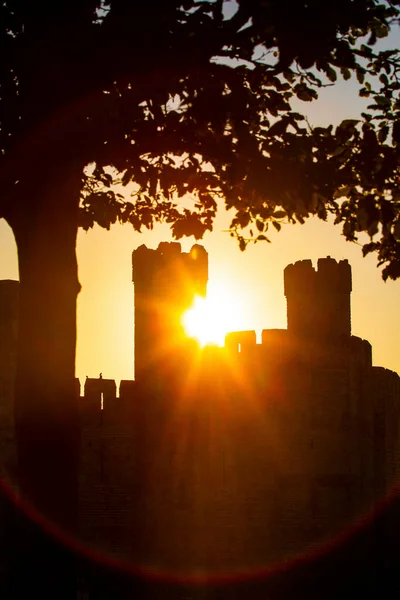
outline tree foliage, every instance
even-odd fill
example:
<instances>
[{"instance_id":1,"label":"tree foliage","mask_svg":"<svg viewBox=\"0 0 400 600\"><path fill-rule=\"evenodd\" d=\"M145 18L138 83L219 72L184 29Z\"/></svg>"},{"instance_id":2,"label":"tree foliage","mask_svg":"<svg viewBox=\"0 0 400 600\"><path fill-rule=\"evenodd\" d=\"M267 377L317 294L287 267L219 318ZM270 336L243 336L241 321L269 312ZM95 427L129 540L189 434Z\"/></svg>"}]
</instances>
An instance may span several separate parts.
<instances>
[{"instance_id":1,"label":"tree foliage","mask_svg":"<svg viewBox=\"0 0 400 600\"><path fill-rule=\"evenodd\" d=\"M39 185L54 161L69 161L84 171L79 224L86 229L96 223L107 228L116 221L130 222L137 231L161 221L169 223L176 238L191 234L198 238L212 228L219 198L235 211L230 230L244 250L249 240L264 240L270 223L278 230L284 222L302 222L312 214L324 219L332 213L349 241L364 233L371 239L363 244L364 254L375 250L385 278L400 276L400 234L398 145L400 141L399 52L375 49L377 40L386 36L399 18L398 1L381 4L376 0L339 0L335 3L245 0L233 4L217 0L170 0L159 10L150 2L74 0L65 4L8 0L2 3L2 47L0 119L2 201L0 214L12 222L26 209L28 187ZM356 76L361 94L372 102L358 121L346 120L336 127L313 127L293 106L294 99L307 103L318 98L318 89ZM117 182L134 185L133 196L128 199L114 188ZM50 143L55 130L59 132L62 144Z\"/></svg>"}]
</instances>

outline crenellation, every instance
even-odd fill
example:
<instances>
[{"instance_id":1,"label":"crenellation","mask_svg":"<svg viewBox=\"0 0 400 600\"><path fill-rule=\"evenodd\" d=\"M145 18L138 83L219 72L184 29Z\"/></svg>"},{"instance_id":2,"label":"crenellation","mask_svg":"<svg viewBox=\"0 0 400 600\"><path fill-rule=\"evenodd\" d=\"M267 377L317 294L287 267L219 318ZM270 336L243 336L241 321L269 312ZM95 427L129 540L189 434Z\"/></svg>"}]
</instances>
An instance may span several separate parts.
<instances>
[{"instance_id":1,"label":"crenellation","mask_svg":"<svg viewBox=\"0 0 400 600\"><path fill-rule=\"evenodd\" d=\"M253 329L248 331L244 331L228 333L225 337L225 347L230 351L242 352L253 348L256 344L256 333Z\"/></svg>"},{"instance_id":2,"label":"crenellation","mask_svg":"<svg viewBox=\"0 0 400 600\"><path fill-rule=\"evenodd\" d=\"M317 264L316 277L317 285L324 290L333 290L345 294L350 294L352 290L352 283L351 268L347 259L338 262L334 259L330 257L318 259Z\"/></svg>"},{"instance_id":3,"label":"crenellation","mask_svg":"<svg viewBox=\"0 0 400 600\"><path fill-rule=\"evenodd\" d=\"M84 397L87 401L92 402L98 402L99 406L101 403L102 396L105 398L116 398L116 384L115 380L105 379L101 376L98 379L94 378L86 378L84 389Z\"/></svg>"},{"instance_id":4,"label":"crenellation","mask_svg":"<svg viewBox=\"0 0 400 600\"><path fill-rule=\"evenodd\" d=\"M133 380L121 380L119 388L119 395L120 399L125 400L125 399L134 401L137 390L137 385L135 381Z\"/></svg>"},{"instance_id":5,"label":"crenellation","mask_svg":"<svg viewBox=\"0 0 400 600\"><path fill-rule=\"evenodd\" d=\"M79 403L82 419L83 426L88 427L100 427L102 423L105 403L115 400L116 396L116 385L114 380L100 378L96 379L87 377L84 386L84 395L80 398Z\"/></svg>"},{"instance_id":6,"label":"crenellation","mask_svg":"<svg viewBox=\"0 0 400 600\"><path fill-rule=\"evenodd\" d=\"M313 268L311 261L299 261L287 267L284 271L284 292L287 299L287 308L288 330L294 335L323 338L328 339L332 337L351 336L351 323L350 296L352 287L351 280L351 268L347 261L338 262L330 257L318 260L317 270Z\"/></svg>"}]
</instances>

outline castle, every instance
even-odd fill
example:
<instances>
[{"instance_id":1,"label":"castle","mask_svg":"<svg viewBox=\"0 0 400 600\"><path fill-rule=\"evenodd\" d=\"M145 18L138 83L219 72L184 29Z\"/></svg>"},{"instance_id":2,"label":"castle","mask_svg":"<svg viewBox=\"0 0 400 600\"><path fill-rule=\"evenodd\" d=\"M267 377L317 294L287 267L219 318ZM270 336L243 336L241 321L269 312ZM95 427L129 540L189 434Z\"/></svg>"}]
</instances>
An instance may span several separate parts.
<instances>
[{"instance_id":1,"label":"castle","mask_svg":"<svg viewBox=\"0 0 400 600\"><path fill-rule=\"evenodd\" d=\"M322 258L315 269L309 259L288 266L284 272L284 288L287 304L288 329L263 330L261 344L257 344L254 330L227 334L224 347L200 348L184 335L180 316L191 304L195 294L206 294L209 258L203 247L195 244L189 253L182 253L180 244L161 243L156 251L142 246L133 252L133 280L135 287L135 381L121 381L118 397L113 379L86 379L81 404L80 528L82 541L102 556L113 557L137 567L169 573L217 575L256 571L325 546L360 522L391 491L400 474L399 445L400 399L399 375L372 365L371 344L351 334L350 294L353 287L349 262ZM3 304L15 305L16 282L2 282L0 293L7 288L0 309L0 321L12 322ZM8 396L12 369L1 369L3 400ZM7 330L9 352L16 334L14 325ZM3 437L10 422L3 421Z\"/></svg>"}]
</instances>

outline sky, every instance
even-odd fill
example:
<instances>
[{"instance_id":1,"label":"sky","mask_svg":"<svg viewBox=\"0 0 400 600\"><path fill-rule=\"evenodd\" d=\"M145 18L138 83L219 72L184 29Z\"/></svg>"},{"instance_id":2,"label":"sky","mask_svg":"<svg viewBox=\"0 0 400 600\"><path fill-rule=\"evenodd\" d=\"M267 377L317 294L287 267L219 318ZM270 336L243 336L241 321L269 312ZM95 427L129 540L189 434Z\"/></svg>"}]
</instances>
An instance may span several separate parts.
<instances>
[{"instance_id":1,"label":"sky","mask_svg":"<svg viewBox=\"0 0 400 600\"><path fill-rule=\"evenodd\" d=\"M222 210L218 213L213 232L205 235L201 242L209 253L209 291L215 301L229 302L231 317L230 330L255 329L259 340L262 328L286 328L286 303L283 291L283 270L289 264L298 260L311 258L315 267L317 259L329 255L338 260L347 258L351 264L353 277L352 308L352 333L370 341L373 349L373 363L400 372L400 281L383 281L374 254L363 259L360 245L345 241L339 226L312 218L303 225L285 225L280 232L270 232L271 244L263 242L248 246L246 252L240 252L237 242L225 232L232 216ZM160 241L173 241L168 226L160 225L150 232L137 233L128 225L114 225L109 232L97 226L87 232L79 231L77 249L79 276L82 288L78 298L78 334L76 364L76 373L82 383L86 376L97 377L100 373L117 381L134 378L133 319L133 285L131 279L131 255L133 250L142 244L155 249ZM356 118L365 107L368 100L358 98L356 84L351 80L322 90L318 101L307 106L310 122L315 126L337 123L346 118ZM16 248L12 233L4 220L0 220L0 279L18 279L18 272ZM183 251L188 251L197 240L185 238L181 241ZM399 46L400 36L397 30L387 45ZM304 111L305 105L301 103L300 109Z\"/></svg>"}]
</instances>

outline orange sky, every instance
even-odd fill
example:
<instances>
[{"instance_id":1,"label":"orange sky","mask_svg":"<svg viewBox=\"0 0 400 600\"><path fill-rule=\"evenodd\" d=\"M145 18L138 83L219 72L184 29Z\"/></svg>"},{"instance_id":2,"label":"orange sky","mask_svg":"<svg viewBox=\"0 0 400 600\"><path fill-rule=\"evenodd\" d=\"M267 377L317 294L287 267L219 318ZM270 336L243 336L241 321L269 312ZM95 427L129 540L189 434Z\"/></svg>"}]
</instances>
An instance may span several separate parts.
<instances>
[{"instance_id":1,"label":"orange sky","mask_svg":"<svg viewBox=\"0 0 400 600\"><path fill-rule=\"evenodd\" d=\"M400 282L383 282L374 257L362 258L360 247L345 241L338 227L312 219L303 226L286 226L280 233L272 234L272 244L260 243L241 253L233 239L223 232L225 217L220 215L214 233L206 235L203 242L209 253L210 286L217 282L231 291L231 302L237 302L246 309L236 324L236 329L254 329L259 333L263 328L286 327L286 304L283 292L283 270L286 265L299 259L310 258L315 262L320 257L330 255L337 259L348 258L353 268L352 329L354 334L367 339L373 344L373 364L384 366L400 372ZM128 226L116 226L108 232L96 227L87 233L80 231L78 243L79 276L83 287L78 302L78 328L77 373L82 382L86 376L95 377L102 371L104 377L119 379L133 378L133 285L131 281L131 250L143 243L155 248L160 240L170 239L168 229L161 226L151 233L139 235ZM1 222L0 229L0 247L3 259L0 266L0 278L17 278L16 254L11 232ZM194 241L188 238L182 242L183 250L188 250Z\"/></svg>"},{"instance_id":2,"label":"orange sky","mask_svg":"<svg viewBox=\"0 0 400 600\"><path fill-rule=\"evenodd\" d=\"M304 225L284 226L280 233L271 232L272 244L262 243L249 246L245 253L240 252L234 239L224 232L229 222L229 216L221 211L212 234L207 234L202 242L209 253L210 286L214 286L217 282L229 290L232 303L238 302L245 309L234 325L234 329L254 329L259 333L263 328L286 327L286 304L283 292L283 270L287 264L310 257L315 263L318 258L329 255L336 259L348 258L353 270L352 319L353 333L370 341L373 347L373 363L400 372L400 282L383 282L374 255L363 259L360 246L345 242L338 227L312 219ZM82 286L78 302L78 340L76 370L82 382L86 376L95 377L102 371L103 376L118 380L133 378L133 285L131 281L131 254L133 249L144 243L154 249L161 240L171 240L171 235L167 227L159 226L151 233L137 234L127 225L116 225L108 232L96 226L92 231L79 233L78 244L79 276ZM338 123L345 118L356 118L367 101L358 98L355 84L350 81L322 91L319 102L307 107L310 120L314 125L324 125L330 122ZM4 221L0 221L0 279L9 278L18 279L18 272L15 245L11 232ZM194 239L186 239L181 243L185 252L194 244ZM304 111L306 106L302 103L298 108Z\"/></svg>"}]
</instances>

